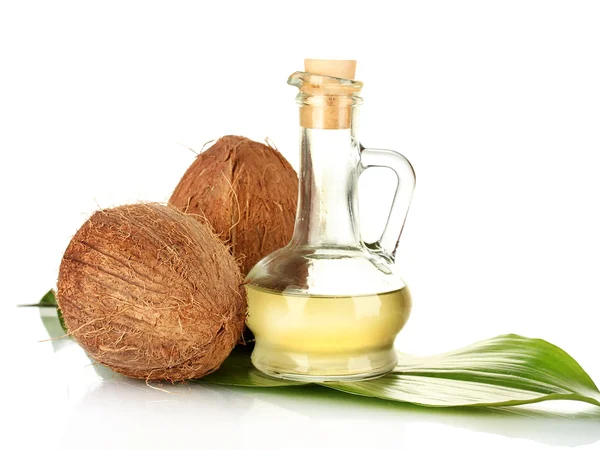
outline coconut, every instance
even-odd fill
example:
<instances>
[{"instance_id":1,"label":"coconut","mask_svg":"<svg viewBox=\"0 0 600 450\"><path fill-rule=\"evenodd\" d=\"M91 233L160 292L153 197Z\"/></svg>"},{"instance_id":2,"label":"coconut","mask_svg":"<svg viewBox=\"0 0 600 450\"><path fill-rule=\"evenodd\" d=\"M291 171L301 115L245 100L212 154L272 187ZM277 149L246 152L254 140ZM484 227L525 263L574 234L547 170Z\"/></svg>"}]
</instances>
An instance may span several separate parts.
<instances>
[{"instance_id":1,"label":"coconut","mask_svg":"<svg viewBox=\"0 0 600 450\"><path fill-rule=\"evenodd\" d=\"M98 211L91 216L73 237L63 257L59 272L57 301L69 332L94 360L128 376L150 380L177 381L201 377L216 370L230 353L241 336L244 327L246 308L245 295L241 286L242 278L235 260L227 247L212 231L210 226L169 206L154 204L136 204Z\"/></svg>"},{"instance_id":2,"label":"coconut","mask_svg":"<svg viewBox=\"0 0 600 450\"><path fill-rule=\"evenodd\" d=\"M197 157L182 178L168 202L185 212L205 217L211 224L216 232L231 248L244 275L264 256L286 245L291 239L294 227L298 190L298 177L291 165L276 149L241 136L224 136Z\"/></svg>"}]
</instances>

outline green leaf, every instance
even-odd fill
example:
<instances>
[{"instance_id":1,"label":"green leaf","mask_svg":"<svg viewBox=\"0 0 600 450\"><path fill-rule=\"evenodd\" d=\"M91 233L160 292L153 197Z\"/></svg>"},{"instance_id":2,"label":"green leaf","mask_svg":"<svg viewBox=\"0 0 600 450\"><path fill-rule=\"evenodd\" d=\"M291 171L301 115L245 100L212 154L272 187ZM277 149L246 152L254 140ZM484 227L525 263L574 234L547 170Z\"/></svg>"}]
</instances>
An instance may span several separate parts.
<instances>
[{"instance_id":1,"label":"green leaf","mask_svg":"<svg viewBox=\"0 0 600 450\"><path fill-rule=\"evenodd\" d=\"M415 357L399 354L400 363L393 372L381 378L357 383L325 383L327 387L353 394L427 406L443 407L458 406L504 406L528 404L549 400L576 400L600 406L600 392L590 377L573 358L560 348L540 339L531 339L515 335L504 335L469 346L460 350L430 357Z\"/></svg>"},{"instance_id":2,"label":"green leaf","mask_svg":"<svg viewBox=\"0 0 600 450\"><path fill-rule=\"evenodd\" d=\"M378 379L359 382L336 382L318 383L322 386L351 394L425 406L441 407L468 406L502 406L519 405L555 399L577 400L600 406L600 392L590 377L572 357L559 348L543 340L527 338L515 335L504 335L472 345L457 351L429 357L417 357L399 354L400 363L392 373ZM252 366L248 352L235 350L218 371L200 381L224 385L255 387L295 386L303 383L273 379L263 374Z\"/></svg>"},{"instance_id":3,"label":"green leaf","mask_svg":"<svg viewBox=\"0 0 600 450\"><path fill-rule=\"evenodd\" d=\"M38 303L32 304L27 304L17 305L20 307L58 307L55 291L51 289L44 295Z\"/></svg>"}]
</instances>

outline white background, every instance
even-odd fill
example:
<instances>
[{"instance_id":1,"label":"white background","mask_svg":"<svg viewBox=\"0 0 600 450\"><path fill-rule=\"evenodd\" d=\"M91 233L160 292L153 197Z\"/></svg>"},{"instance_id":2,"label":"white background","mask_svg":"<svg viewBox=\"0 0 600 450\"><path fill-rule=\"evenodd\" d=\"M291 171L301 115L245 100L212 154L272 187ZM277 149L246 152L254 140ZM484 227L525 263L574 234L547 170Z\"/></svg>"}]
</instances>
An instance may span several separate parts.
<instances>
[{"instance_id":1,"label":"white background","mask_svg":"<svg viewBox=\"0 0 600 450\"><path fill-rule=\"evenodd\" d=\"M34 302L55 284L60 258L70 238L93 210L139 200L166 201L188 165L205 143L225 134L240 134L261 141L268 136L297 169L298 163L296 90L285 83L288 75L302 68L303 57L358 59L357 78L364 82L360 137L366 146L398 149L411 160L417 173L417 188L397 259L414 297L413 315L396 343L406 353L433 354L506 332L545 338L569 351L595 379L600 381L599 332L600 272L600 3L593 1L555 1L265 2L0 2L0 163L2 328L2 374L3 448L239 448L374 448L543 448L556 445L600 447L600 412L587 418L436 411L332 395L182 387L177 395L161 393L124 379L101 381L74 343L55 353L51 343L37 343L46 336L36 311L15 308L15 304ZM365 236L375 236L384 218L391 190L385 176L371 175L360 183Z\"/></svg>"}]
</instances>

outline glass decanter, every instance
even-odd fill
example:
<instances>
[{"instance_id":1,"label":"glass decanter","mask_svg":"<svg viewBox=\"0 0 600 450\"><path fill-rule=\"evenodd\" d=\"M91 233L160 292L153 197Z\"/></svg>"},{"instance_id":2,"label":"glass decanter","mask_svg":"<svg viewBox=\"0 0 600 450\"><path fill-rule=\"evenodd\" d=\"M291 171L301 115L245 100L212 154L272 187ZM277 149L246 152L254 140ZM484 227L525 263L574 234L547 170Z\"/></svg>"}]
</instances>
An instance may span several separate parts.
<instances>
[{"instance_id":1,"label":"glass decanter","mask_svg":"<svg viewBox=\"0 0 600 450\"><path fill-rule=\"evenodd\" d=\"M393 341L408 319L411 308L411 297L394 264L396 249L409 207L415 183L414 172L408 160L396 151L363 148L355 135L362 83L353 80L356 61L305 60L305 71L292 74L287 83L300 89L297 99L300 109L300 153L299 199L293 237L287 246L272 253L257 263L247 276L248 310L247 324L256 337L252 360L255 367L273 377L309 381L361 380L378 377L392 370L398 362ZM362 241L358 219L358 177L369 167L388 167L397 174L398 184L386 226L378 242L368 243Z\"/></svg>"}]
</instances>

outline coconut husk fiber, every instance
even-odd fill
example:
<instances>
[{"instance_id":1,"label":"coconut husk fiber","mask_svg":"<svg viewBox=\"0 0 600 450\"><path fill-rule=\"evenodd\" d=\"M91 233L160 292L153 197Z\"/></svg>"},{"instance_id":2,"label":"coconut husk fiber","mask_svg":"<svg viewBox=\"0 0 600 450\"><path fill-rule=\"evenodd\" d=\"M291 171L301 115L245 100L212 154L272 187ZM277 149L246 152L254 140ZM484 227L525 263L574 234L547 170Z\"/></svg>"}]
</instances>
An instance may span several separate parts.
<instances>
[{"instance_id":1,"label":"coconut husk fiber","mask_svg":"<svg viewBox=\"0 0 600 450\"><path fill-rule=\"evenodd\" d=\"M93 359L124 375L149 380L177 381L201 377L216 370L230 353L241 336L244 327L246 303L241 274L235 260L227 247L213 232L210 226L169 206L156 204L135 204L97 211L89 218L73 237L63 257L59 272L57 301L69 332Z\"/></svg>"},{"instance_id":2,"label":"coconut husk fiber","mask_svg":"<svg viewBox=\"0 0 600 450\"><path fill-rule=\"evenodd\" d=\"M293 233L298 193L298 177L291 165L276 149L241 136L224 136L214 143L210 148L198 155L186 172L168 202L185 212L204 217L211 223L215 231L231 248L244 276L263 257L289 243Z\"/></svg>"}]
</instances>

